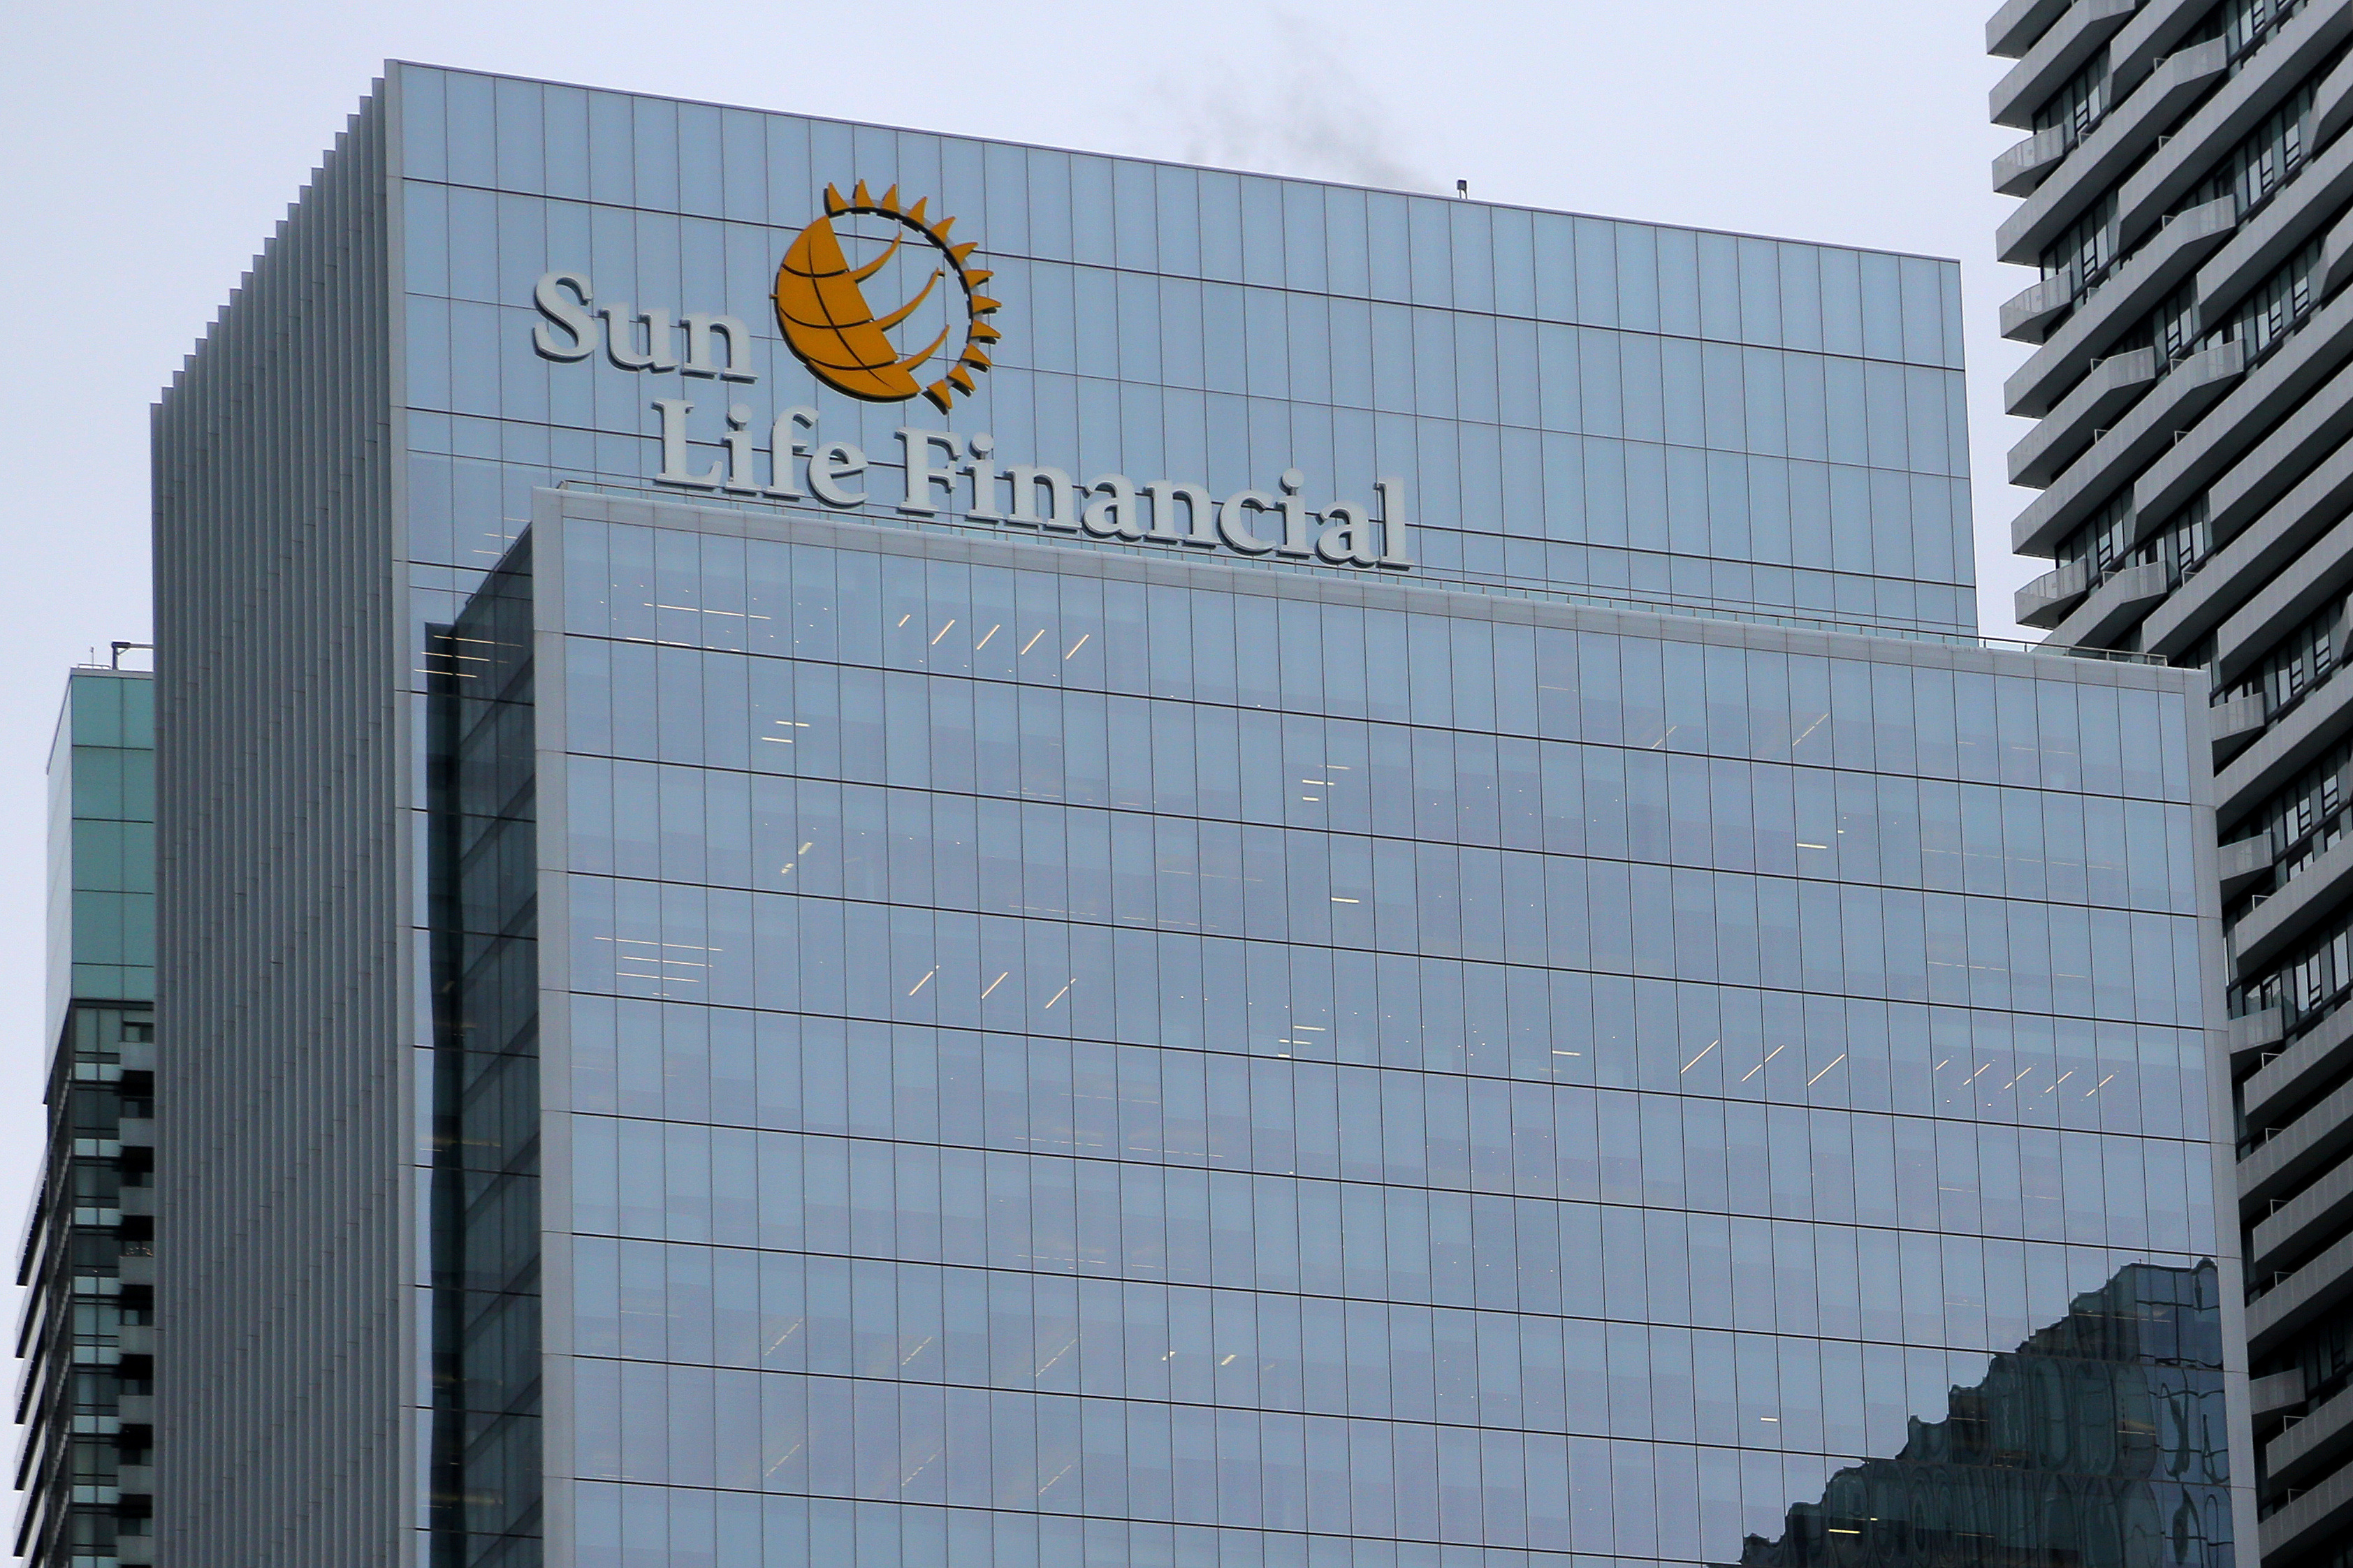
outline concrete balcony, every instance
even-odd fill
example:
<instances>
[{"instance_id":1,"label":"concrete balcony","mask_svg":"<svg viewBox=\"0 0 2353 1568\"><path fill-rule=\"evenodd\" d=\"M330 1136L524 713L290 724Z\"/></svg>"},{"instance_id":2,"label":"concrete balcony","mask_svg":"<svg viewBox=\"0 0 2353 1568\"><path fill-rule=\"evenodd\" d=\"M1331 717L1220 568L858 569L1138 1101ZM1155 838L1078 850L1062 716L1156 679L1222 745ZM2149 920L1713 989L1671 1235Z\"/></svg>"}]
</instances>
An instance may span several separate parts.
<instances>
[{"instance_id":1,"label":"concrete balcony","mask_svg":"<svg viewBox=\"0 0 2353 1568\"><path fill-rule=\"evenodd\" d=\"M2241 696L2207 710L2207 736L2214 744L2214 764L2220 767L2226 757L2234 757L2262 732L2271 718L2259 696ZM2231 869L2223 867L2223 882L2231 879ZM2271 865L2266 838L2266 856L2263 865Z\"/></svg>"},{"instance_id":2,"label":"concrete balcony","mask_svg":"<svg viewBox=\"0 0 2353 1568\"><path fill-rule=\"evenodd\" d=\"M2342 369L2347 357L2353 354L2353 293L2336 298L2310 316L2181 441L2136 482L2134 505L2140 514L2160 518L2172 515L2242 455L2246 444L2288 416Z\"/></svg>"},{"instance_id":3,"label":"concrete balcony","mask_svg":"<svg viewBox=\"0 0 2353 1568\"><path fill-rule=\"evenodd\" d=\"M2260 1206L2306 1183L2353 1150L2353 1085L2332 1092L2280 1128L2240 1161L2237 1173L2241 1204Z\"/></svg>"},{"instance_id":4,"label":"concrete balcony","mask_svg":"<svg viewBox=\"0 0 2353 1568\"><path fill-rule=\"evenodd\" d=\"M2042 489L2050 485L2158 379L2158 359L2153 347L2115 355L2095 364L2084 380L2010 449L2007 462L2011 483Z\"/></svg>"},{"instance_id":5,"label":"concrete balcony","mask_svg":"<svg viewBox=\"0 0 2353 1568\"><path fill-rule=\"evenodd\" d=\"M2045 415L2122 332L2139 322L2157 303L2189 277L2227 238L2237 224L2234 200L2226 196L2180 213L2135 254L2119 262L2105 283L2085 297L2073 314L2004 385L2005 407L2009 413L2034 418Z\"/></svg>"},{"instance_id":6,"label":"concrete balcony","mask_svg":"<svg viewBox=\"0 0 2353 1568\"><path fill-rule=\"evenodd\" d=\"M2353 437L2353 366L2348 366L2210 487L2210 517L2217 541L2232 538L2253 522L2261 512L2316 471L2327 472L2331 455L2342 457L2348 436Z\"/></svg>"},{"instance_id":7,"label":"concrete balcony","mask_svg":"<svg viewBox=\"0 0 2353 1568\"><path fill-rule=\"evenodd\" d=\"M2278 1007L2270 1007L2230 1019L2228 1048L2233 1062L2282 1043L2284 1036L2284 1015Z\"/></svg>"},{"instance_id":8,"label":"concrete balcony","mask_svg":"<svg viewBox=\"0 0 2353 1568\"><path fill-rule=\"evenodd\" d=\"M2335 225L2323 243L2322 255L2317 269L2318 282L2316 291L2322 298L2333 294L2348 282L2353 282L2353 215L2349 215Z\"/></svg>"},{"instance_id":9,"label":"concrete balcony","mask_svg":"<svg viewBox=\"0 0 2353 1568\"><path fill-rule=\"evenodd\" d=\"M2346 1237L2295 1270L2269 1291L2250 1302L2247 1313L2251 1358L2271 1354L2285 1341L2353 1298L2353 1237Z\"/></svg>"},{"instance_id":10,"label":"concrete balcony","mask_svg":"<svg viewBox=\"0 0 2353 1568\"><path fill-rule=\"evenodd\" d=\"M2079 560L2041 575L2015 592L2014 616L2021 624L2044 628L2059 624L2067 611L2090 590L2089 560Z\"/></svg>"},{"instance_id":11,"label":"concrete balcony","mask_svg":"<svg viewBox=\"0 0 2353 1568\"><path fill-rule=\"evenodd\" d=\"M2331 507L2353 489L2353 447L2338 450L2255 522L2221 545L2145 627L2143 647L2149 651L2177 655L2257 596L2309 546L2315 534L2343 509ZM2266 487L2280 476L2261 467L2261 448L2232 471ZM2210 494L2219 500L2225 494L2221 482Z\"/></svg>"},{"instance_id":12,"label":"concrete balcony","mask_svg":"<svg viewBox=\"0 0 2353 1568\"><path fill-rule=\"evenodd\" d=\"M2306 576L2339 576L2345 566L2339 561L2341 518L2353 501L2353 447L2345 447L2271 506L2232 545L2245 540L2245 604L2217 633L2217 645L2225 631L2231 636L2231 656L2245 667L2303 619L2282 621L2291 611L2314 609L2325 596L2306 591ZM2211 492L2220 501L2227 493L2228 477ZM2267 484L2279 477L2256 471L2255 481Z\"/></svg>"},{"instance_id":13,"label":"concrete balcony","mask_svg":"<svg viewBox=\"0 0 2353 1568\"><path fill-rule=\"evenodd\" d=\"M2269 963L2282 955L2321 920L2337 910L2348 891L2353 891L2353 838L2346 838L2320 853L2297 874L2247 913L2232 931L2233 956L2238 974L2242 978L2259 974Z\"/></svg>"},{"instance_id":14,"label":"concrete balcony","mask_svg":"<svg viewBox=\"0 0 2353 1568\"><path fill-rule=\"evenodd\" d=\"M2111 91L2120 94L2129 93L2174 51L2176 46L2212 7L2203 0L2152 0L2111 39L2109 63Z\"/></svg>"},{"instance_id":15,"label":"concrete balcony","mask_svg":"<svg viewBox=\"0 0 2353 1568\"><path fill-rule=\"evenodd\" d=\"M2250 1233L2249 1274L2258 1279L2295 1267L2336 1237L2353 1217L2353 1163L2340 1163L2255 1225Z\"/></svg>"},{"instance_id":16,"label":"concrete balcony","mask_svg":"<svg viewBox=\"0 0 2353 1568\"><path fill-rule=\"evenodd\" d=\"M2353 139L2341 139L2300 168L2199 272L2196 286L2201 321L2219 321L2253 289L2292 256L2353 196Z\"/></svg>"},{"instance_id":17,"label":"concrete balcony","mask_svg":"<svg viewBox=\"0 0 2353 1568\"><path fill-rule=\"evenodd\" d=\"M2290 1555L2341 1542L2353 1529L2353 1468L2331 1474L2261 1521L2257 1545L2263 1562L2283 1562Z\"/></svg>"},{"instance_id":18,"label":"concrete balcony","mask_svg":"<svg viewBox=\"0 0 2353 1568\"><path fill-rule=\"evenodd\" d=\"M2229 900L2271 870L2275 856L2269 834L2262 834L2221 845L2217 851L2223 900ZM2261 730L2261 699L2242 699L2211 710L2218 716L2244 704L2252 704L2257 716L2253 730ZM2220 728L2220 719L2210 720L2210 731Z\"/></svg>"},{"instance_id":19,"label":"concrete balcony","mask_svg":"<svg viewBox=\"0 0 2353 1568\"><path fill-rule=\"evenodd\" d=\"M2267 1061L2242 1085L2243 1111L2251 1126L2277 1125L2283 1116L2293 1114L2313 1093L2337 1079L2353 1061L2353 1009L2339 1009Z\"/></svg>"},{"instance_id":20,"label":"concrete balcony","mask_svg":"<svg viewBox=\"0 0 2353 1568\"><path fill-rule=\"evenodd\" d=\"M2158 222L2164 213L2203 178L2216 157L2260 124L2306 74L2318 66L2329 51L2353 35L2353 8L2338 3L2312 5L2278 29L2238 75L2200 107L2145 164L2126 179L2118 195L2118 226L2122 244L2129 246Z\"/></svg>"},{"instance_id":21,"label":"concrete balcony","mask_svg":"<svg viewBox=\"0 0 2353 1568\"><path fill-rule=\"evenodd\" d=\"M2343 1390L2326 1401L2264 1447L2264 1475L2274 1485L2296 1486L2337 1464L2353 1452L2353 1390Z\"/></svg>"},{"instance_id":22,"label":"concrete balcony","mask_svg":"<svg viewBox=\"0 0 2353 1568\"><path fill-rule=\"evenodd\" d=\"M2311 690L2305 699L2275 718L2261 737L2216 775L2217 817L2228 821L2248 810L2353 728L2353 679L2332 679Z\"/></svg>"},{"instance_id":23,"label":"concrete balcony","mask_svg":"<svg viewBox=\"0 0 2353 1568\"><path fill-rule=\"evenodd\" d=\"M2063 274L2041 279L2004 303L1999 310L2000 334L2009 340L2036 344L2046 341L2049 325L2072 307L2075 298L2071 282Z\"/></svg>"},{"instance_id":24,"label":"concrete balcony","mask_svg":"<svg viewBox=\"0 0 2353 1568\"><path fill-rule=\"evenodd\" d=\"M2019 553L2049 555L2071 530L2092 516L2174 445L2231 387L2242 373L2245 358L2241 344L2227 342L2181 360L2058 475L2047 489L2013 520L2013 547Z\"/></svg>"},{"instance_id":25,"label":"concrete balcony","mask_svg":"<svg viewBox=\"0 0 2353 1568\"><path fill-rule=\"evenodd\" d=\"M2310 146L2325 146L2336 136L2353 123L2353 58L2348 58L2329 73L2316 89Z\"/></svg>"},{"instance_id":26,"label":"concrete balcony","mask_svg":"<svg viewBox=\"0 0 2353 1568\"><path fill-rule=\"evenodd\" d=\"M2162 600L2168 591L2168 570L2163 562L2147 562L2119 570L2096 587L2053 630L2050 641L2063 647L2107 647L2145 615L2149 607Z\"/></svg>"},{"instance_id":27,"label":"concrete balcony","mask_svg":"<svg viewBox=\"0 0 2353 1568\"><path fill-rule=\"evenodd\" d=\"M2250 1390L2253 1418L2258 1425L2275 1420L2302 1407L2306 1402L2305 1378L2300 1369L2291 1369L2285 1372L2251 1380Z\"/></svg>"},{"instance_id":28,"label":"concrete balcony","mask_svg":"<svg viewBox=\"0 0 2353 1568\"><path fill-rule=\"evenodd\" d=\"M150 1466L123 1465L118 1468L118 1487L123 1496L152 1496L155 1489L153 1467Z\"/></svg>"},{"instance_id":29,"label":"concrete balcony","mask_svg":"<svg viewBox=\"0 0 2353 1568\"><path fill-rule=\"evenodd\" d=\"M117 1561L125 1568L151 1568L155 1562L154 1538L151 1535L119 1535L116 1547Z\"/></svg>"},{"instance_id":30,"label":"concrete balcony","mask_svg":"<svg viewBox=\"0 0 2353 1568\"><path fill-rule=\"evenodd\" d=\"M2069 5L2072 0L2008 0L1986 25L1986 51L1991 56L2015 59L2025 53Z\"/></svg>"},{"instance_id":31,"label":"concrete balcony","mask_svg":"<svg viewBox=\"0 0 2353 1568\"><path fill-rule=\"evenodd\" d=\"M2221 678L2229 682L2269 654L2282 639L2311 618L2329 599L2353 583L2353 517L2342 519L2294 559L2290 567L2264 585L2224 622L2216 634L2216 663Z\"/></svg>"},{"instance_id":32,"label":"concrete balcony","mask_svg":"<svg viewBox=\"0 0 2353 1568\"><path fill-rule=\"evenodd\" d=\"M2141 89L2116 105L2057 168L2041 173L2031 196L1999 226L1996 242L1997 259L2030 265L2142 157L2200 93L2208 90L2228 68L2227 46L2219 39L2182 51L2165 61Z\"/></svg>"},{"instance_id":33,"label":"concrete balcony","mask_svg":"<svg viewBox=\"0 0 2353 1568\"><path fill-rule=\"evenodd\" d=\"M2031 135L1994 160L1992 167L1992 184L1997 194L2016 196L2028 195L2066 155L2073 144L2071 127L2058 124Z\"/></svg>"},{"instance_id":34,"label":"concrete balcony","mask_svg":"<svg viewBox=\"0 0 2353 1568\"><path fill-rule=\"evenodd\" d=\"M2132 16L2141 0L2076 0L2025 53L1989 94L1989 117L1995 124L2030 130L2033 116L2042 104Z\"/></svg>"}]
</instances>

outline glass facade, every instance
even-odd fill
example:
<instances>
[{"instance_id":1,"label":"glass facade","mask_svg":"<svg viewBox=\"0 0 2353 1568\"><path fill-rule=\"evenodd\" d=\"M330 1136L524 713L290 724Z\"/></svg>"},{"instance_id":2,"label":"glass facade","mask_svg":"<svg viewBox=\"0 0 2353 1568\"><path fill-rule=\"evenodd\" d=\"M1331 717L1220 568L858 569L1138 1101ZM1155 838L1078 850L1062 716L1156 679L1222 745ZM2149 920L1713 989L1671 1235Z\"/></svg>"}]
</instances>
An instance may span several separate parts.
<instances>
[{"instance_id":1,"label":"glass facade","mask_svg":"<svg viewBox=\"0 0 2353 1568\"><path fill-rule=\"evenodd\" d=\"M773 416L797 404L890 474L902 424L988 430L1006 462L1200 479L1219 496L1297 468L1314 487L1362 495L1377 474L1401 477L1417 510L1419 571L1462 583L1897 628L1975 630L1957 267L1947 262L1177 167L405 67L399 70L410 543L415 560L488 569L527 514L525 487L555 479L643 485L663 467L652 398L692 402L693 472L720 457L723 410L740 400L765 446ZM859 402L814 383L776 334L769 295L793 235L857 181L955 217L1001 307L993 367L951 416ZM584 279L633 359L667 354L673 368L623 372L605 355L555 363L533 353L535 282L556 270ZM686 312L724 312L752 325L748 384L694 377L638 316L661 312L666 343Z\"/></svg>"},{"instance_id":2,"label":"glass facade","mask_svg":"<svg viewBox=\"0 0 2353 1568\"><path fill-rule=\"evenodd\" d=\"M155 796L153 686L147 673L97 667L71 672L49 762L47 1141L17 1279L26 1291L17 1352L24 1360L16 1414L23 1427L15 1553L37 1568L102 1568L153 1562L154 1292Z\"/></svg>"},{"instance_id":3,"label":"glass facade","mask_svg":"<svg viewBox=\"0 0 2353 1568\"><path fill-rule=\"evenodd\" d=\"M546 1243L568 1299L549 1371L573 1562L946 1563L2231 1563L2230 1461L2185 695L2140 671L1785 634L1444 595L1100 563L1082 553L548 495L535 524L540 768L561 772L564 837L541 849L566 943L541 977L566 1025L545 1102L567 1122Z\"/></svg>"},{"instance_id":4,"label":"glass facade","mask_svg":"<svg viewBox=\"0 0 2353 1568\"><path fill-rule=\"evenodd\" d=\"M64 1011L79 997L153 1005L155 990L153 709L152 678L141 671L90 668L72 672L49 763L49 1022L52 1034L62 1027Z\"/></svg>"},{"instance_id":5,"label":"glass facade","mask_svg":"<svg viewBox=\"0 0 2353 1568\"><path fill-rule=\"evenodd\" d=\"M353 484L353 538L380 505L406 595L380 677L274 765L301 810L303 765L396 733L380 818L361 800L337 826L372 846L399 816L415 873L332 933L282 914L251 951L301 947L305 995L334 996L390 927L405 967L409 1142L398 1285L409 1288L398 1507L354 1501L350 1540L395 1522L419 1563L520 1568L1603 1568L1603 1564L2230 1568L2242 1480L2244 1363L2224 1350L2240 1265L2217 1231L2211 776L2193 758L2189 679L2136 662L1998 655L1975 638L1955 268L1949 263L1066 153L396 65L351 145L382 127L386 204L322 177L353 235L384 216L389 446L400 463L379 490ZM934 241L997 334L983 362L934 358L932 403L837 392L772 304L780 260L837 212L880 315L903 300L919 347L940 320ZM310 553L308 512L204 511L199 543L260 530L364 615L382 577ZM241 552L186 548L187 647L240 646ZM167 411L166 468L188 494L233 465L204 444L249 415ZM1122 529L1095 502L1191 489L1193 536ZM254 1083L331 1068L242 1043L232 1068ZM365 276L326 239L301 255L325 282ZM1382 553L1310 548L1351 518ZM904 252L874 244L876 212L923 230Z\"/></svg>"}]
</instances>

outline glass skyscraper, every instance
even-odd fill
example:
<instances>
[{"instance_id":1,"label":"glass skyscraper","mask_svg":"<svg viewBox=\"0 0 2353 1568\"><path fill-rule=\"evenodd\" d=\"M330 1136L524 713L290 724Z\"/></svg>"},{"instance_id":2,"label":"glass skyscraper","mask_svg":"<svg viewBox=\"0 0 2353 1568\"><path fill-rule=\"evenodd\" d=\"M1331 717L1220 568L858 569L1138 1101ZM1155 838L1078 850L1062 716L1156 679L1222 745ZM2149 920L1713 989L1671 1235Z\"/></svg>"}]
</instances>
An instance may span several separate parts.
<instances>
[{"instance_id":1,"label":"glass skyscraper","mask_svg":"<svg viewBox=\"0 0 2353 1568\"><path fill-rule=\"evenodd\" d=\"M1973 636L1955 274L1950 264L1071 154L396 66L157 412L163 990L169 1146L206 1151L166 1172L157 1460L164 1547L199 1561L724 1565L2068 1563L2225 1568L2244 1532L2247 1435L2235 1235L2218 1228L2211 790L2190 679L2151 662L1997 652Z\"/></svg>"}]
</instances>

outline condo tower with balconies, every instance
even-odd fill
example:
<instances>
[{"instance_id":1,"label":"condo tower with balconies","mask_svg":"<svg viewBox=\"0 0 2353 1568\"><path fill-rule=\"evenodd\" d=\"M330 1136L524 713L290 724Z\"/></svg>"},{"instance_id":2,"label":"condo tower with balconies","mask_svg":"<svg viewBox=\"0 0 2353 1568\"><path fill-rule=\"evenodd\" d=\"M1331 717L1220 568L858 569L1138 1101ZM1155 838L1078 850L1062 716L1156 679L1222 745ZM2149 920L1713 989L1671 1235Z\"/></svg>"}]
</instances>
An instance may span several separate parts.
<instances>
[{"instance_id":1,"label":"condo tower with balconies","mask_svg":"<svg viewBox=\"0 0 2353 1568\"><path fill-rule=\"evenodd\" d=\"M2036 422L2010 455L2010 479L2038 492L2013 523L2013 547L2054 567L2018 593L2017 616L2062 645L2139 651L2210 673L2221 896L2229 928L2229 995L2263 1562L2271 1568L2342 1568L2353 1555L2353 679L2340 679L2353 639L2353 3L2327 0L2011 0L1988 26L1989 49L2011 64L1991 95L1991 119L2025 135L1994 167L1996 187L2022 200L1999 229L1998 257L2041 274L2001 310L2002 332L2033 349L2004 387L2009 411Z\"/></svg>"}]
</instances>

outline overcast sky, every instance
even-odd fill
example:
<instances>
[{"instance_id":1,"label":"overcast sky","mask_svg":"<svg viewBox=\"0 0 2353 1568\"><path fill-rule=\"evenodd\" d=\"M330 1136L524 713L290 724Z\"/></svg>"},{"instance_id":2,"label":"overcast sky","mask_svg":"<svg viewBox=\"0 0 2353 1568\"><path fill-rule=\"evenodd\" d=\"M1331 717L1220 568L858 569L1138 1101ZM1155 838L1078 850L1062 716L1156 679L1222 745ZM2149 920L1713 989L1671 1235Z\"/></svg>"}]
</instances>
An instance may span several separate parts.
<instances>
[{"instance_id":1,"label":"overcast sky","mask_svg":"<svg viewBox=\"0 0 2353 1568\"><path fill-rule=\"evenodd\" d=\"M1419 0L1082 4L1033 0L662 5L659 0L409 0L385 6L234 1L34 5L26 0L0 54L1 355L24 351L0 382L0 588L16 596L0 688L0 1216L21 1215L39 1137L45 763L65 669L117 638L148 641L148 408L387 58L1077 148L1441 192L1468 178L1473 195L1512 203L1960 258L1968 297L1979 576L1987 632L2010 636L2009 591L2032 572L2007 554L2007 524L2024 495L2000 483L2001 453L2023 427L2000 416L1997 388L2023 351L1993 336L1996 305L2031 279L1990 261L1990 233L2010 203L1989 192L1989 163L2016 135L1985 124L1986 91L2000 72L1981 52L1985 0L1496 0L1442 7Z\"/></svg>"}]
</instances>

